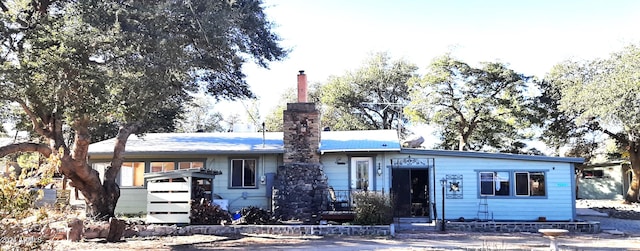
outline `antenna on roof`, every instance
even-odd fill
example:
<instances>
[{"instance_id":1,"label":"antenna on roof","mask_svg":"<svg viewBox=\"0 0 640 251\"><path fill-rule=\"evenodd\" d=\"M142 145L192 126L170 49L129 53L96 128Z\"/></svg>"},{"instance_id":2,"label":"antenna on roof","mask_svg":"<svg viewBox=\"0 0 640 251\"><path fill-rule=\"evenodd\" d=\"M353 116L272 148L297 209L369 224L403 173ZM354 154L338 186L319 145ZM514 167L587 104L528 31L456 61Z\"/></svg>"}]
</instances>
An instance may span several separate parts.
<instances>
[{"instance_id":1,"label":"antenna on roof","mask_svg":"<svg viewBox=\"0 0 640 251\"><path fill-rule=\"evenodd\" d=\"M265 145L265 136L266 132L265 127L265 122L262 122L262 135L263 133L262 142L262 146L264 149Z\"/></svg>"}]
</instances>

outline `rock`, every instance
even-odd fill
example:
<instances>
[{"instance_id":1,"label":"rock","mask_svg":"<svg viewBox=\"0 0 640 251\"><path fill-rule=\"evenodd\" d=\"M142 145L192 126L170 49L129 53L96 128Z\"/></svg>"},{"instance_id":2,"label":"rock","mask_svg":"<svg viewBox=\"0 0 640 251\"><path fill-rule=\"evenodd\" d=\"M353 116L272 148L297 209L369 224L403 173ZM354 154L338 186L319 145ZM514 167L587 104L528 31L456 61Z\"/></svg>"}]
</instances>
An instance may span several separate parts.
<instances>
[{"instance_id":1,"label":"rock","mask_svg":"<svg viewBox=\"0 0 640 251\"><path fill-rule=\"evenodd\" d=\"M108 235L108 226L103 223L99 224L93 223L90 224L92 225L87 226L84 231L84 237L87 239L102 238L106 238Z\"/></svg>"},{"instance_id":2,"label":"rock","mask_svg":"<svg viewBox=\"0 0 640 251\"><path fill-rule=\"evenodd\" d=\"M68 240L74 241L76 242L81 240L84 232L84 223L83 221L76 218L77 219L72 219L68 222L68 226L69 228L66 236Z\"/></svg>"},{"instance_id":3,"label":"rock","mask_svg":"<svg viewBox=\"0 0 640 251\"><path fill-rule=\"evenodd\" d=\"M424 138L421 136L413 136L413 137L408 139L402 143L402 146L408 148L419 148L424 142Z\"/></svg>"},{"instance_id":4,"label":"rock","mask_svg":"<svg viewBox=\"0 0 640 251\"><path fill-rule=\"evenodd\" d=\"M110 218L109 223L109 230L107 236L107 242L117 242L121 240L123 236L125 228L125 221L114 218Z\"/></svg>"}]
</instances>

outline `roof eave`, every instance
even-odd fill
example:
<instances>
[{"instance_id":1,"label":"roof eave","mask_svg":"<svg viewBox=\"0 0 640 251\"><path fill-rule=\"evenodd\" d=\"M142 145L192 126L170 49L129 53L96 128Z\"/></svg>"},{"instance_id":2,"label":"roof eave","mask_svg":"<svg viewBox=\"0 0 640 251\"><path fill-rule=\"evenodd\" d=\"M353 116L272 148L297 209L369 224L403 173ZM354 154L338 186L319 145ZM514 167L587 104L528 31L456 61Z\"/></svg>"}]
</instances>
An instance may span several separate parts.
<instances>
[{"instance_id":1,"label":"roof eave","mask_svg":"<svg viewBox=\"0 0 640 251\"><path fill-rule=\"evenodd\" d=\"M209 150L193 151L140 151L130 152L128 151L124 153L124 157L131 156L145 156L168 155L228 155L249 154L247 155L268 154L283 154L285 150L279 149L271 149L267 150L239 150L235 151L233 150L219 151L217 150L213 151ZM108 156L112 156L114 152L89 152L90 156L95 157L102 156L100 157Z\"/></svg>"},{"instance_id":2,"label":"roof eave","mask_svg":"<svg viewBox=\"0 0 640 251\"><path fill-rule=\"evenodd\" d=\"M402 150L399 148L387 148L385 149L336 149L324 150L320 150L318 151L322 154L327 153L346 152L398 152Z\"/></svg>"},{"instance_id":3,"label":"roof eave","mask_svg":"<svg viewBox=\"0 0 640 251\"><path fill-rule=\"evenodd\" d=\"M511 154L505 153L489 153L483 152L461 151L439 150L417 149L412 149L404 148L399 152L409 154L420 154L442 156L465 157L483 158L504 159L518 160L539 161L555 162L572 163L576 163L580 164L584 163L584 158L566 157L557 157L534 155Z\"/></svg>"}]
</instances>

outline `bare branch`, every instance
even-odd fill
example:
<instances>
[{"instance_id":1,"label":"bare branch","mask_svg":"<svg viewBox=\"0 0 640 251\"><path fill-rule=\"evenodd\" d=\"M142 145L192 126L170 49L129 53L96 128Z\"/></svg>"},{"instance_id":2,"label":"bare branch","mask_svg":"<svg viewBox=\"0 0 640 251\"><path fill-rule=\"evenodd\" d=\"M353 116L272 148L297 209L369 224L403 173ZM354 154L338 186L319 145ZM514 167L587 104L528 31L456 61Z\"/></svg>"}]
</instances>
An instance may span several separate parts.
<instances>
[{"instance_id":1,"label":"bare branch","mask_svg":"<svg viewBox=\"0 0 640 251\"><path fill-rule=\"evenodd\" d=\"M52 151L51 150L48 146L44 144L32 143L24 142L26 143L18 143L4 146L0 147L0 157L3 157L9 154L21 152L38 152L42 154L46 157L49 157Z\"/></svg>"},{"instance_id":2,"label":"bare branch","mask_svg":"<svg viewBox=\"0 0 640 251\"><path fill-rule=\"evenodd\" d=\"M79 161L83 161L87 159L88 149L89 144L91 143L90 134L88 130L88 126L89 120L88 118L84 118L76 120L73 124L73 128L75 132L74 143L72 151L72 155L74 160Z\"/></svg>"},{"instance_id":3,"label":"bare branch","mask_svg":"<svg viewBox=\"0 0 640 251\"><path fill-rule=\"evenodd\" d=\"M137 131L140 126L139 123L135 123L131 124L120 127L120 128L116 137L116 141L114 145L114 152L111 163L111 166L106 170L104 178L105 182L115 180L120 170L124 157L126 144L129 136Z\"/></svg>"},{"instance_id":4,"label":"bare branch","mask_svg":"<svg viewBox=\"0 0 640 251\"><path fill-rule=\"evenodd\" d=\"M39 134L50 138L50 131L46 131L40 126L40 122L38 120L39 117L28 107L24 101L17 99L16 99L12 101L14 101L18 103L23 109L29 118L32 123L32 126L33 130Z\"/></svg>"},{"instance_id":5,"label":"bare branch","mask_svg":"<svg viewBox=\"0 0 640 251\"><path fill-rule=\"evenodd\" d=\"M629 139L625 138L618 134L612 132L607 129L602 128L597 122L592 122L587 125L589 129L593 130L597 130L602 132L606 134L610 137L616 140L621 143L625 144L630 145L631 141Z\"/></svg>"}]
</instances>

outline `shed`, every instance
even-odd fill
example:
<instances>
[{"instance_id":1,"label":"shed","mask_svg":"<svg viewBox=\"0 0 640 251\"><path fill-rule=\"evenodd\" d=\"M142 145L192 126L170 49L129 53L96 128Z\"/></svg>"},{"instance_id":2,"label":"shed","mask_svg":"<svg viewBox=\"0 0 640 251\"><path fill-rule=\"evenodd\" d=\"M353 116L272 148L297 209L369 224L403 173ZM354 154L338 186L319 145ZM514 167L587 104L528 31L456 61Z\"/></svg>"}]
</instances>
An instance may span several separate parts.
<instances>
[{"instance_id":1,"label":"shed","mask_svg":"<svg viewBox=\"0 0 640 251\"><path fill-rule=\"evenodd\" d=\"M191 204L193 199L204 198L211 198L211 202L214 198L213 187L213 181L216 175L220 175L221 171L202 169L185 169L163 172L148 173L144 175L147 182L147 215L146 219L147 223L157 223L190 224Z\"/></svg>"}]
</instances>

